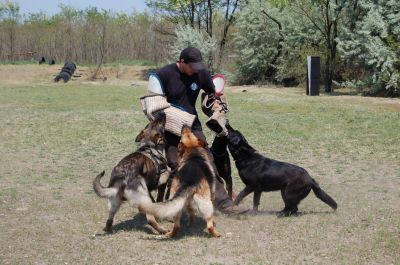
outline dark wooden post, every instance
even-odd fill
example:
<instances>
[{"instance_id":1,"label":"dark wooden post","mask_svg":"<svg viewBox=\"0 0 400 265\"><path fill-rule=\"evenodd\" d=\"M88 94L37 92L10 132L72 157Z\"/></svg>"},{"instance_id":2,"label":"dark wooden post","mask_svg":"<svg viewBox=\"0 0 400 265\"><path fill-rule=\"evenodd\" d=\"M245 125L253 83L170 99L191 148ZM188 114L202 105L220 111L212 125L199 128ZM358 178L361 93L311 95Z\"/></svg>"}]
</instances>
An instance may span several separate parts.
<instances>
[{"instance_id":1,"label":"dark wooden post","mask_svg":"<svg viewBox=\"0 0 400 265\"><path fill-rule=\"evenodd\" d=\"M310 96L315 96L319 95L320 83L320 57L312 56L308 56L307 59L307 85L306 94Z\"/></svg>"}]
</instances>

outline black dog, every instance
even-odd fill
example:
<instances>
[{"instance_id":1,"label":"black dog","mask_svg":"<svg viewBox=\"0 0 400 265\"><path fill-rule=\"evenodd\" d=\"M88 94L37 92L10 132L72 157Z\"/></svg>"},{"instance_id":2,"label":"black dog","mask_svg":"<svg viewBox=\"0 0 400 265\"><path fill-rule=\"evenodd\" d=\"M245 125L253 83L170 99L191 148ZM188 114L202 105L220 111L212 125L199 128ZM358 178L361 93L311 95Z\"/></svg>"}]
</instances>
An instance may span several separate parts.
<instances>
[{"instance_id":1,"label":"black dog","mask_svg":"<svg viewBox=\"0 0 400 265\"><path fill-rule=\"evenodd\" d=\"M229 196L232 198L232 181L231 170L230 159L229 154L227 148L228 144L228 140L227 136L215 136L214 140L210 149L213 155L215 165L217 169L217 171L220 177L224 179Z\"/></svg>"},{"instance_id":2,"label":"black dog","mask_svg":"<svg viewBox=\"0 0 400 265\"><path fill-rule=\"evenodd\" d=\"M235 205L238 205L243 198L254 191L253 210L257 211L262 191L272 191L281 190L281 194L285 204L285 208L278 214L281 216L288 216L297 212L300 201L306 197L312 189L316 196L335 210L337 207L337 203L319 187L318 183L311 177L305 169L295 165L271 159L263 156L250 146L244 137L239 131L235 130L228 124L227 126L228 132L228 146L239 173L240 177L246 186L239 194L235 200Z\"/></svg>"}]
</instances>

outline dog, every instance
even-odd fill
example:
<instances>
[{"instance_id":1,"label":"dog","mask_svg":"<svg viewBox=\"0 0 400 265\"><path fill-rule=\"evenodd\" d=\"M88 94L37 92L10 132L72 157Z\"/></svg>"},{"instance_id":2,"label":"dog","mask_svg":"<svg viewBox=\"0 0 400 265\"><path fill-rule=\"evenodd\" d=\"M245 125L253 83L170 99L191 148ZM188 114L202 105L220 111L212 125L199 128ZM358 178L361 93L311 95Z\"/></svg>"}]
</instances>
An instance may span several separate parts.
<instances>
[{"instance_id":1,"label":"dog","mask_svg":"<svg viewBox=\"0 0 400 265\"><path fill-rule=\"evenodd\" d=\"M183 211L187 210L190 216L190 223L192 222L195 214L200 215L206 222L209 234L213 237L217 237L222 236L216 230L213 218L214 209L213 203L215 192L215 181L217 174L215 167L212 162L212 154L206 149L207 143L196 137L188 126L183 126L181 140L178 146L178 166L176 176L173 178L171 186L171 196L168 201L157 203L146 203L139 206L140 210L146 213L162 219L173 218L174 224L172 231L166 234L167 238L176 236L180 228L180 221Z\"/></svg>"},{"instance_id":2,"label":"dog","mask_svg":"<svg viewBox=\"0 0 400 265\"><path fill-rule=\"evenodd\" d=\"M233 192L233 186L231 172L231 166L230 159L228 151L228 140L227 136L220 136L216 135L210 149L213 155L216 168L219 175L225 182L227 192L228 190L228 194L232 199L236 196Z\"/></svg>"},{"instance_id":3,"label":"dog","mask_svg":"<svg viewBox=\"0 0 400 265\"><path fill-rule=\"evenodd\" d=\"M122 159L113 169L111 175L108 187L103 187L99 180L104 176L105 172L100 173L93 181L93 189L98 196L109 200L109 214L104 231L111 232L114 217L123 202L127 201L132 205L137 206L142 203L147 202L155 202L150 192L156 189L167 181L169 174L167 167L167 163L164 154L164 138L165 116L161 117L151 122L140 132L135 141L140 143L138 150ZM161 234L165 234L169 231L159 225L153 216L146 214L147 221L153 228ZM164 196L160 192L157 196L157 201Z\"/></svg>"},{"instance_id":4,"label":"dog","mask_svg":"<svg viewBox=\"0 0 400 265\"><path fill-rule=\"evenodd\" d=\"M312 189L318 198L335 210L337 209L337 203L326 193L322 190L318 184L309 174L305 169L295 165L271 159L261 155L252 147L249 144L245 138L239 131L234 129L227 123L228 135L228 147L239 173L240 178L246 186L238 195L233 204L238 205L243 198L254 191L253 206L253 211L257 213L262 191L275 191L280 190L285 206L283 210L278 213L278 216L288 216L297 212L300 201L306 197Z\"/></svg>"}]
</instances>

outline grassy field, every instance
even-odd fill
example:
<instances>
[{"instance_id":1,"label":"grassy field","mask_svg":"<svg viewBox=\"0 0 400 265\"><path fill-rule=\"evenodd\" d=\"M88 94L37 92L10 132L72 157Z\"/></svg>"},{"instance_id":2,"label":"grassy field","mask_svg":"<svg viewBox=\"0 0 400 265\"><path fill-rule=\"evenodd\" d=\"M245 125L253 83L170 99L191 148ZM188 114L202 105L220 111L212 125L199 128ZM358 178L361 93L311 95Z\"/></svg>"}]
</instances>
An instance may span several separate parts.
<instances>
[{"instance_id":1,"label":"grassy field","mask_svg":"<svg viewBox=\"0 0 400 265\"><path fill-rule=\"evenodd\" d=\"M251 145L267 156L303 166L340 205L336 214L312 194L301 203L299 216L278 219L274 213L284 207L279 192L262 194L261 213L255 216L229 217L219 213L216 217L217 227L224 237L216 239L209 238L205 230L205 224L198 220L189 229L184 219L183 230L177 239L167 241L154 233L137 210L125 205L117 215L113 234L107 235L102 232L107 216L106 200L99 199L92 190L91 183L96 174L105 169L108 177L113 166L123 157L136 149L134 138L147 123L137 99L146 92L143 83L131 87L132 80L109 80L105 83L75 81L65 84L52 84L45 69L52 69L33 65L29 68L41 69L36 80L33 75L25 79L26 66L0 66L0 228L0 264L400 264L400 100L351 96L334 96L306 97L301 89L278 89L270 87L233 87L226 89L231 109L229 116L232 126L240 130L247 138ZM234 189L237 193L244 187L234 169ZM247 197L243 203L251 207L253 197ZM208 140L212 140L212 133L205 128ZM165 226L172 227L172 223L164 222Z\"/></svg>"}]
</instances>

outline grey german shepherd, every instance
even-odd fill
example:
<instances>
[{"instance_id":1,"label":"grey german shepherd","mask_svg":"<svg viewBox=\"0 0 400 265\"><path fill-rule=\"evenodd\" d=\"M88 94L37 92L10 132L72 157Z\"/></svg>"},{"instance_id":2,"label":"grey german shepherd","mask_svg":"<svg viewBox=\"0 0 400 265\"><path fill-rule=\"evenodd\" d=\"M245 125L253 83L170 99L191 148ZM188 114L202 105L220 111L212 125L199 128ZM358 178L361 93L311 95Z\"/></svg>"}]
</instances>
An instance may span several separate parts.
<instances>
[{"instance_id":1,"label":"grey german shepherd","mask_svg":"<svg viewBox=\"0 0 400 265\"><path fill-rule=\"evenodd\" d=\"M104 188L99 180L104 176L105 172L100 173L93 181L93 188L95 192L99 197L108 199L109 215L104 230L110 233L114 217L123 202L127 201L134 206L144 203L154 202L150 192L156 190L160 187L160 172L159 167L166 167L166 161L162 154L164 153L164 139L165 115L151 122L140 132L135 141L140 143L138 150L131 154L125 157L113 168L108 186ZM162 234L169 232L157 223L153 215L146 214L147 221L157 231ZM158 194L158 197L163 197L163 194ZM169 177L165 176L165 181Z\"/></svg>"}]
</instances>

